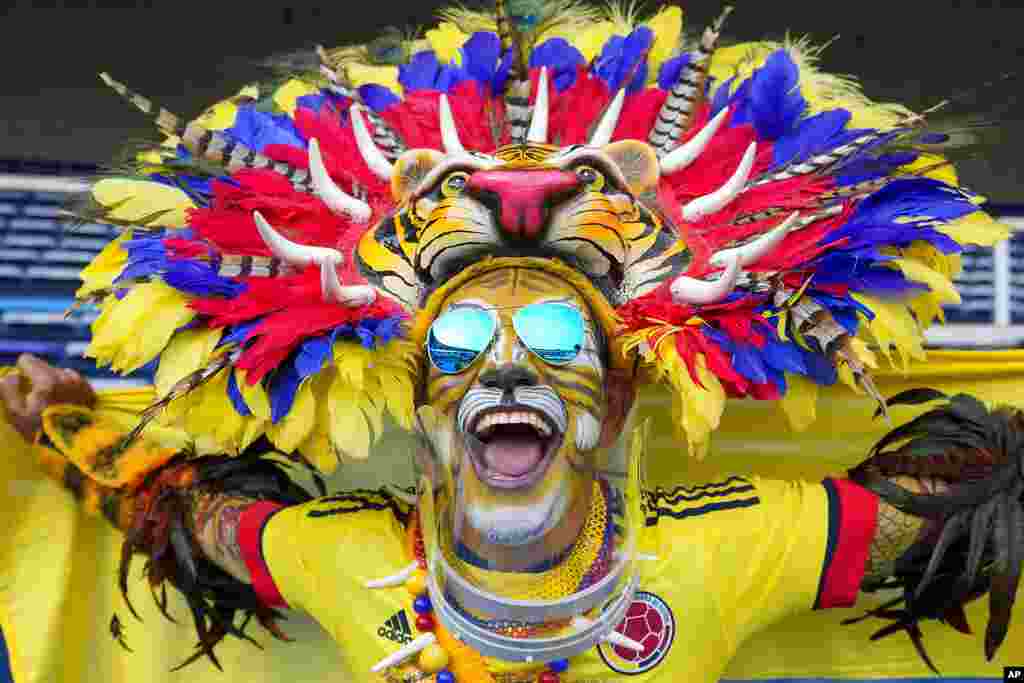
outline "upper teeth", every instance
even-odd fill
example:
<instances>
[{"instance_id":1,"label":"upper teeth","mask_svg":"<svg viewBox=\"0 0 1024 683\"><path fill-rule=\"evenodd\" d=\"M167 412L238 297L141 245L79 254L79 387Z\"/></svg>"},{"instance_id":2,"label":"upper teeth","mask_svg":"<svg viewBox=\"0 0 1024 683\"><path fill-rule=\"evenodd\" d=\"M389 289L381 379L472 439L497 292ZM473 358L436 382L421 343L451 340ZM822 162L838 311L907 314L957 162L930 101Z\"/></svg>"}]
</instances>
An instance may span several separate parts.
<instances>
[{"instance_id":1,"label":"upper teeth","mask_svg":"<svg viewBox=\"0 0 1024 683\"><path fill-rule=\"evenodd\" d=\"M477 423L474 430L479 435L484 435L498 425L509 424L526 424L535 428L540 435L545 438L551 435L551 428L545 420L535 413L524 411L502 411L488 414L482 417Z\"/></svg>"}]
</instances>

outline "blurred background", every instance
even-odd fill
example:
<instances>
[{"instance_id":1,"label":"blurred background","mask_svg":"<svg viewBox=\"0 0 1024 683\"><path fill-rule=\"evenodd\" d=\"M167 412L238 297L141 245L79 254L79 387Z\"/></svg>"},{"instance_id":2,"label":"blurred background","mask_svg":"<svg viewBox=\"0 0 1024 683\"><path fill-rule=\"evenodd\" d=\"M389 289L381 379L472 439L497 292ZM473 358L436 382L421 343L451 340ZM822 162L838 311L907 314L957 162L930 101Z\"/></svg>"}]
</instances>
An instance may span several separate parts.
<instances>
[{"instance_id":1,"label":"blurred background","mask_svg":"<svg viewBox=\"0 0 1024 683\"><path fill-rule=\"evenodd\" d=\"M89 224L70 233L57 220L61 203L128 142L157 137L145 118L97 81L96 73L103 70L179 114L192 117L206 105L236 92L244 83L267 76L262 60L319 44L331 46L367 39L389 25L405 28L428 24L441 1L263 3L189 3L165 0L6 1L0 25L0 63L5 64L0 99L0 365L27 351L82 371L101 385L147 382L150 369L119 379L82 357L94 312L86 309L65 315L78 284L77 272L115 235L111 227ZM968 158L958 165L963 183L990 199L990 208L1015 227L1024 228L1024 146L1024 109L1019 100L1024 64L1024 7L1019 2L934 0L924 3L778 1L741 3L728 24L731 41L806 35L816 44L832 42L821 58L824 70L857 75L873 100L896 100L920 111L952 95L951 116L959 121L991 121ZM1024 235L994 249L969 251L960 283L964 303L947 310L950 326L929 331L929 343L939 346L1010 347L1024 344ZM718 0L683 2L687 26L698 31L721 11Z\"/></svg>"}]
</instances>

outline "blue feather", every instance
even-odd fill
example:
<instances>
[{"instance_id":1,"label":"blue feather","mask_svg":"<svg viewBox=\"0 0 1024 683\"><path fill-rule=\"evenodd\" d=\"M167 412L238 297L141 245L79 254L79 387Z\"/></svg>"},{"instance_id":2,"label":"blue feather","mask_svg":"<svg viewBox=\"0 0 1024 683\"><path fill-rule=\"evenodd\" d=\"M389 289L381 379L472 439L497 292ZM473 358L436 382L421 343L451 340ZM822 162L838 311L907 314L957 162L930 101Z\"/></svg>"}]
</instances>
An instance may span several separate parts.
<instances>
[{"instance_id":1,"label":"blue feather","mask_svg":"<svg viewBox=\"0 0 1024 683\"><path fill-rule=\"evenodd\" d=\"M563 92L569 88L576 82L578 67L585 63L585 58L580 51L563 38L551 38L532 50L529 62L529 68L547 67L552 81L557 92Z\"/></svg>"},{"instance_id":2,"label":"blue feather","mask_svg":"<svg viewBox=\"0 0 1024 683\"><path fill-rule=\"evenodd\" d=\"M502 55L500 40L494 32L476 32L463 45L460 50L462 55L462 67L467 76L486 86L490 93L497 93L502 92L511 62L511 54Z\"/></svg>"},{"instance_id":3,"label":"blue feather","mask_svg":"<svg viewBox=\"0 0 1024 683\"><path fill-rule=\"evenodd\" d=\"M255 328L262 322L262 318L257 318L252 320L232 326L222 337L218 343L218 347L230 344L241 344L247 341Z\"/></svg>"},{"instance_id":4,"label":"blue feather","mask_svg":"<svg viewBox=\"0 0 1024 683\"><path fill-rule=\"evenodd\" d=\"M866 129L844 130L852 115L846 109L833 109L800 120L794 128L775 141L773 149L773 168L785 165L800 163L816 155L822 154L852 141L865 133Z\"/></svg>"},{"instance_id":5,"label":"blue feather","mask_svg":"<svg viewBox=\"0 0 1024 683\"><path fill-rule=\"evenodd\" d=\"M363 103L372 109L377 112L382 112L401 102L401 99L388 88L382 85L372 83L363 85L358 88L358 93Z\"/></svg>"},{"instance_id":6,"label":"blue feather","mask_svg":"<svg viewBox=\"0 0 1024 683\"><path fill-rule=\"evenodd\" d=\"M836 175L836 181L839 186L851 185L888 176L902 166L912 163L919 157L919 153L911 151L903 151L873 156L864 156L858 155L857 159L842 166L842 171Z\"/></svg>"},{"instance_id":7,"label":"blue feather","mask_svg":"<svg viewBox=\"0 0 1024 683\"><path fill-rule=\"evenodd\" d=\"M668 60L663 63L659 71L658 78L658 84L661 89L667 91L671 90L678 81L683 69L689 66L693 59L692 53L686 53Z\"/></svg>"},{"instance_id":8,"label":"blue feather","mask_svg":"<svg viewBox=\"0 0 1024 683\"><path fill-rule=\"evenodd\" d=\"M830 360L821 354L816 352L800 349L807 371L807 376L820 385L829 386L835 384L838 378L837 370Z\"/></svg>"},{"instance_id":9,"label":"blue feather","mask_svg":"<svg viewBox=\"0 0 1024 683\"><path fill-rule=\"evenodd\" d=\"M623 85L630 94L643 88L647 75L646 57L654 38L653 32L647 27L637 27L628 37L612 36L605 44L600 55L594 61L592 69L595 74L606 82L611 92L617 92ZM625 82L633 74L632 80Z\"/></svg>"},{"instance_id":10,"label":"blue feather","mask_svg":"<svg viewBox=\"0 0 1024 683\"><path fill-rule=\"evenodd\" d=\"M734 76L724 82L714 90L714 94L711 100L710 109L710 114L712 117L718 113L731 102L730 90L734 82L736 77Z\"/></svg>"},{"instance_id":11,"label":"blue feather","mask_svg":"<svg viewBox=\"0 0 1024 683\"><path fill-rule=\"evenodd\" d=\"M734 346L731 360L734 368L737 372L753 382L757 384L765 384L768 380L762 360L755 347L737 342Z\"/></svg>"},{"instance_id":12,"label":"blue feather","mask_svg":"<svg viewBox=\"0 0 1024 683\"><path fill-rule=\"evenodd\" d=\"M276 369L268 380L267 389L271 410L271 421L275 424L290 412L302 380L292 357Z\"/></svg>"},{"instance_id":13,"label":"blue feather","mask_svg":"<svg viewBox=\"0 0 1024 683\"><path fill-rule=\"evenodd\" d=\"M399 82L406 91L413 92L424 90L432 90L446 92L459 83L469 78L468 72L457 66L440 64L434 52L427 50L414 54L408 63L399 65Z\"/></svg>"},{"instance_id":14,"label":"blue feather","mask_svg":"<svg viewBox=\"0 0 1024 683\"><path fill-rule=\"evenodd\" d=\"M328 360L331 354L335 340L333 334L327 334L307 340L300 346L295 359L295 365L300 376L305 377L312 375L320 371Z\"/></svg>"},{"instance_id":15,"label":"blue feather","mask_svg":"<svg viewBox=\"0 0 1024 683\"><path fill-rule=\"evenodd\" d=\"M243 417L247 417L253 415L245 401L237 384L236 374L233 369L228 368L227 394L237 414Z\"/></svg>"},{"instance_id":16,"label":"blue feather","mask_svg":"<svg viewBox=\"0 0 1024 683\"><path fill-rule=\"evenodd\" d=\"M259 111L253 105L239 107L232 127L225 131L231 138L257 152L262 152L267 145L280 144L305 149L306 141L297 130L292 119L285 114L277 115Z\"/></svg>"},{"instance_id":17,"label":"blue feather","mask_svg":"<svg viewBox=\"0 0 1024 683\"><path fill-rule=\"evenodd\" d=\"M200 297L217 297L234 298L245 292L247 288L245 284L232 279L219 276L214 268L204 262L177 259L168 261L161 275L164 282L177 290Z\"/></svg>"},{"instance_id":18,"label":"blue feather","mask_svg":"<svg viewBox=\"0 0 1024 683\"><path fill-rule=\"evenodd\" d=\"M775 140L792 130L808 105L798 87L799 70L786 50L779 49L770 55L763 66L756 70L744 85L749 85L742 98L733 96L738 103L738 110L732 125L738 125L749 122L753 124L760 140Z\"/></svg>"}]
</instances>

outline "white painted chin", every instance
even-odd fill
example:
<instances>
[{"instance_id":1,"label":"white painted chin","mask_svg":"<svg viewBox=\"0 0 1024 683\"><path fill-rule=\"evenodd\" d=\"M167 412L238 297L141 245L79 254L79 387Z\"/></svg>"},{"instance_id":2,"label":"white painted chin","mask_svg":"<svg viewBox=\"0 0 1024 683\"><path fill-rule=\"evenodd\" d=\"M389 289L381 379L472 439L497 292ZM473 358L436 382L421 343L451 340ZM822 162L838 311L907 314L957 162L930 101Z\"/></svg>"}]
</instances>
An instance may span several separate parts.
<instances>
[{"instance_id":1,"label":"white painted chin","mask_svg":"<svg viewBox=\"0 0 1024 683\"><path fill-rule=\"evenodd\" d=\"M532 499L519 504L492 503L484 508L472 504L467 506L465 511L467 523L490 544L514 547L525 546L539 541L553 529L562 519L569 507L569 496L566 487L559 487L546 494L541 500Z\"/></svg>"}]
</instances>

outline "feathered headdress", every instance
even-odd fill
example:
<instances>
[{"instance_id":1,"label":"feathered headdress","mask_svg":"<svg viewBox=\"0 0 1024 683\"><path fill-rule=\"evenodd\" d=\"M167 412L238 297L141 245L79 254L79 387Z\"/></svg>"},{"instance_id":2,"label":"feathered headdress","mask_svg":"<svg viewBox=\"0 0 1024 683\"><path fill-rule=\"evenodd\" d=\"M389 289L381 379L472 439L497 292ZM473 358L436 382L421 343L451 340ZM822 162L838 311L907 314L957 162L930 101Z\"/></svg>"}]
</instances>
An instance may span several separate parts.
<instances>
[{"instance_id":1,"label":"feathered headdress","mask_svg":"<svg viewBox=\"0 0 1024 683\"><path fill-rule=\"evenodd\" d=\"M365 457L387 413L408 427L422 358L405 320L426 316L452 269L435 269L417 232L382 229L443 159L456 158L475 171L529 162L561 163L581 150L609 159L653 232L642 238L616 233L586 251L563 246L585 235L493 234L476 259L524 240L582 276L603 301L619 359L672 389L678 426L700 454L729 397L780 399L797 427L812 419L816 386L841 381L873 393L868 370L880 355L900 364L922 356L922 329L941 316L941 304L958 300L952 284L962 243L992 244L1007 232L979 210L980 198L961 188L918 117L898 106L871 104L851 80L818 72L814 52L798 41L715 47L727 12L692 45L682 39L682 12L670 6L643 23L618 9L599 11L565 0L498 3L496 15L453 9L422 40L408 41L393 32L366 45L321 52L322 68L266 87L252 85L188 122L103 75L104 80L152 118L167 137L162 145L139 156L132 175L95 183L86 216L126 228L84 272L80 298L100 305L90 354L125 372L159 357L156 385L161 399L144 417L171 420L229 450L242 449L264 433L283 452L297 451L322 470L331 470L338 456ZM655 169L641 178L631 168Z\"/></svg>"}]
</instances>

